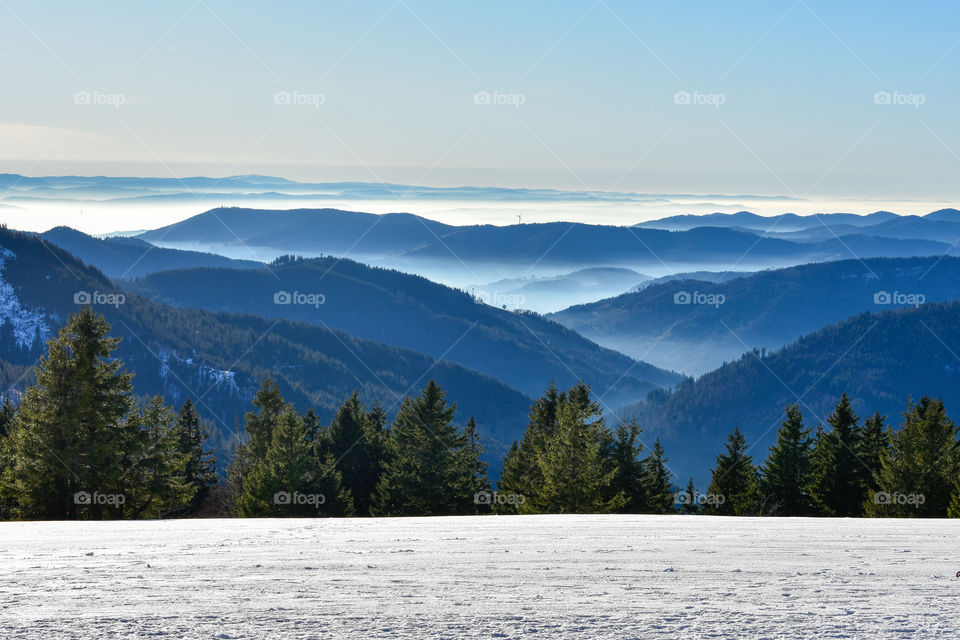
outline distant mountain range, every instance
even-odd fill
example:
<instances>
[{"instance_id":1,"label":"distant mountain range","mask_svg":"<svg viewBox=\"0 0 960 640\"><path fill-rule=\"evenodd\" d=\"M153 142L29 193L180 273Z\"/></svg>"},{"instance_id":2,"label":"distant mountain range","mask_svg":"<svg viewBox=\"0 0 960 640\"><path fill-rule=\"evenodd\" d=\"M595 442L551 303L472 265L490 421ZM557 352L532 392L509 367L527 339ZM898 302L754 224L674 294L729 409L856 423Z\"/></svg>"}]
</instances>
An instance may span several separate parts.
<instances>
[{"instance_id":1,"label":"distant mountain range","mask_svg":"<svg viewBox=\"0 0 960 640\"><path fill-rule=\"evenodd\" d=\"M960 249L947 241L867 235L864 230L806 242L761 235L751 230L703 226L682 231L555 222L540 224L451 226L410 214L377 215L329 209L276 211L221 207L136 237L163 246L214 252L235 257L271 259L290 252L307 256L336 255L419 274L435 280L463 288L481 282L515 278L519 274L537 277L552 277L575 270L599 267L624 268L657 275L699 270L750 270L832 260L884 256L901 257L960 254Z\"/></svg>"},{"instance_id":2,"label":"distant mountain range","mask_svg":"<svg viewBox=\"0 0 960 640\"><path fill-rule=\"evenodd\" d=\"M256 271L225 268L202 268L160 272L139 279L127 287L155 300L185 307L254 314L269 318L283 318L346 331L354 336L417 351L463 365L497 379L530 396L540 395L552 381L567 388L581 379L588 381L611 408L643 398L652 388L676 384L679 376L601 347L557 323L534 313L514 313L488 304L468 294L420 277L337 258L289 259L276 260L268 269Z\"/></svg>"},{"instance_id":3,"label":"distant mountain range","mask_svg":"<svg viewBox=\"0 0 960 640\"><path fill-rule=\"evenodd\" d=\"M100 239L66 227L57 227L39 235L44 239L64 249L113 278L129 279L158 271L180 268L199 267L228 267L242 269L252 269L263 268L263 263L246 260L235 260L215 254L157 247L145 241L134 238L114 237Z\"/></svg>"},{"instance_id":4,"label":"distant mountain range","mask_svg":"<svg viewBox=\"0 0 960 640\"><path fill-rule=\"evenodd\" d=\"M697 379L682 382L674 392L653 392L647 402L623 411L644 426L646 442L661 436L676 468L697 470L701 484L710 479L707 470L735 425L744 432L756 462L764 460L773 441L786 404L799 403L808 428L824 421L843 392L847 392L861 418L876 411L886 415L890 425L901 425L901 413L909 399L917 400L925 394L943 399L948 412L955 417L960 413L960 301L857 315L804 336L792 344L772 353L752 352Z\"/></svg>"},{"instance_id":5,"label":"distant mountain range","mask_svg":"<svg viewBox=\"0 0 960 640\"><path fill-rule=\"evenodd\" d=\"M268 375L277 379L286 398L302 409L313 406L327 420L343 400L356 388L367 403L379 402L389 411L395 411L402 396L419 392L429 379L435 378L458 404L457 419L463 421L473 414L484 436L490 462L498 462L506 446L522 432L531 399L505 384L450 361L440 361L414 351L357 338L339 330L253 316L177 308L155 302L119 288L102 273L41 238L0 228L0 377L10 385L1 391L21 390L29 377L23 376L45 350L44 343L82 303L90 302L113 326L113 335L123 338L117 354L136 375L134 383L138 395L161 394L177 406L190 396L214 426L214 445L223 457L236 443L234 434L262 379ZM254 276L259 271L237 270Z\"/></svg>"},{"instance_id":6,"label":"distant mountain range","mask_svg":"<svg viewBox=\"0 0 960 640\"><path fill-rule=\"evenodd\" d=\"M611 267L593 267L551 277L538 277L532 276L504 279L494 282L467 287L470 293L490 304L511 309L527 309L543 313L560 310L566 307L617 295L650 280L650 277L630 269Z\"/></svg>"},{"instance_id":7,"label":"distant mountain range","mask_svg":"<svg viewBox=\"0 0 960 640\"><path fill-rule=\"evenodd\" d=\"M749 274L719 282L693 279L665 280L617 297L567 309L548 316L601 344L664 367L695 376L709 371L753 348L777 348L790 343L805 334L862 312L915 305L919 294L925 302L946 301L960 298L960 257L926 258L877 258L819 263Z\"/></svg>"}]
</instances>

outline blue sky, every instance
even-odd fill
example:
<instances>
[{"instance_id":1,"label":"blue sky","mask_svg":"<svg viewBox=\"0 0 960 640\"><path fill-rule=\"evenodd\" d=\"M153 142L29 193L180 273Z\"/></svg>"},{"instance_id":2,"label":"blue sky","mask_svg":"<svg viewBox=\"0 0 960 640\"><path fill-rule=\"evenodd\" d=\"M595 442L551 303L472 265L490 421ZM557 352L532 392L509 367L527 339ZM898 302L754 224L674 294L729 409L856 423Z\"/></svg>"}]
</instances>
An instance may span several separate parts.
<instances>
[{"instance_id":1,"label":"blue sky","mask_svg":"<svg viewBox=\"0 0 960 640\"><path fill-rule=\"evenodd\" d=\"M955 199L960 157L960 132L955 124L960 56L960 10L955 3L768 1L758 2L423 2L415 1L264 3L208 0L143 4L123 2L28 2L1 0L0 5L0 59L4 89L0 109L0 171L30 174L223 175L254 172L310 180L382 180L438 186L470 184L659 192L777 194L826 198Z\"/></svg>"}]
</instances>

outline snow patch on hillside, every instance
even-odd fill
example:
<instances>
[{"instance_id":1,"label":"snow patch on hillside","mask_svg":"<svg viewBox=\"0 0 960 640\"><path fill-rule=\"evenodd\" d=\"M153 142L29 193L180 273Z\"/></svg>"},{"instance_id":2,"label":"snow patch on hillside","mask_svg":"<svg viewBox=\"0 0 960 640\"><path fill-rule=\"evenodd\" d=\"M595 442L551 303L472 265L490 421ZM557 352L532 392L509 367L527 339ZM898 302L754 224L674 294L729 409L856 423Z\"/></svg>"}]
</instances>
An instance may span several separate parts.
<instances>
[{"instance_id":1,"label":"snow patch on hillside","mask_svg":"<svg viewBox=\"0 0 960 640\"><path fill-rule=\"evenodd\" d=\"M28 349L33 347L38 335L41 343L49 338L49 329L46 315L40 312L27 309L22 306L13 286L3 279L3 271L8 260L16 258L16 254L7 248L0 247L0 325L9 322L13 329L13 333L18 347Z\"/></svg>"}]
</instances>

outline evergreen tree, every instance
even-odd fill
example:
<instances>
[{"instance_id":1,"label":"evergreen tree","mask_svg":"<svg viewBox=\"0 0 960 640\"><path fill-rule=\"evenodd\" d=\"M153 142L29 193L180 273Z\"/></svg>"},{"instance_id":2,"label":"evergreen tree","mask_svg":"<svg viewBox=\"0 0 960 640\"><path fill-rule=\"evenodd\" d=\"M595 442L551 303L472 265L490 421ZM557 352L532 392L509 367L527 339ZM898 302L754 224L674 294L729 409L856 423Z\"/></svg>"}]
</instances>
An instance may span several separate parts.
<instances>
[{"instance_id":1,"label":"evergreen tree","mask_svg":"<svg viewBox=\"0 0 960 640\"><path fill-rule=\"evenodd\" d=\"M879 491L879 475L882 461L886 456L889 450L889 439L884 421L885 417L876 412L873 416L865 420L862 433L863 434L858 455L865 468L866 488L871 492Z\"/></svg>"},{"instance_id":2,"label":"evergreen tree","mask_svg":"<svg viewBox=\"0 0 960 640\"><path fill-rule=\"evenodd\" d=\"M462 464L471 471L469 478L465 477L469 482L467 489L472 491L475 495L490 490L490 485L487 475L487 464L481 458L484 452L474 417L470 416L464 431L466 442L463 452L464 459Z\"/></svg>"},{"instance_id":3,"label":"evergreen tree","mask_svg":"<svg viewBox=\"0 0 960 640\"><path fill-rule=\"evenodd\" d=\"M901 429L892 433L890 451L883 457L878 478L880 491L866 502L869 515L911 517L946 517L960 477L960 444L957 440L958 428L947 415L942 401L923 397L918 404L910 403L903 414L904 423Z\"/></svg>"},{"instance_id":4,"label":"evergreen tree","mask_svg":"<svg viewBox=\"0 0 960 640\"><path fill-rule=\"evenodd\" d=\"M361 515L369 515L374 493L382 471L383 457L383 437L382 428L374 424L373 417L366 412L356 390L338 410L328 430L330 445L330 452L336 462L337 469L341 474L345 488L350 491L357 513Z\"/></svg>"},{"instance_id":5,"label":"evergreen tree","mask_svg":"<svg viewBox=\"0 0 960 640\"><path fill-rule=\"evenodd\" d=\"M812 465L812 441L809 436L810 430L804 428L801 412L797 404L786 407L786 416L779 429L776 444L770 447L770 453L761 470L762 484L766 512L773 515L792 516L810 515L813 509L807 490L809 484Z\"/></svg>"},{"instance_id":6,"label":"evergreen tree","mask_svg":"<svg viewBox=\"0 0 960 640\"><path fill-rule=\"evenodd\" d=\"M16 412L15 407L9 399L5 397L0 408L0 520L11 519L16 505L14 492L10 491L9 487L12 482L12 455L9 434L12 427Z\"/></svg>"},{"instance_id":7,"label":"evergreen tree","mask_svg":"<svg viewBox=\"0 0 960 640\"><path fill-rule=\"evenodd\" d=\"M611 497L621 493L628 501L616 511L623 513L644 513L650 509L644 462L640 457L643 451L643 446L639 439L641 428L633 422L619 424L608 457L614 472L609 491Z\"/></svg>"},{"instance_id":8,"label":"evergreen tree","mask_svg":"<svg viewBox=\"0 0 960 640\"><path fill-rule=\"evenodd\" d=\"M868 478L870 471L857 454L863 450L863 432L858 424L859 418L853 411L848 397L845 393L827 420L832 428L828 433L818 428L814 449L811 494L816 505L823 514L841 517L856 517L862 515L864 501L870 482Z\"/></svg>"},{"instance_id":9,"label":"evergreen tree","mask_svg":"<svg viewBox=\"0 0 960 640\"><path fill-rule=\"evenodd\" d=\"M191 512L195 512L204 502L218 483L216 468L216 460L211 449L206 448L208 433L202 422L198 410L188 397L179 412L176 421L177 446L180 452L186 456L183 476L186 483L194 489L194 494L186 508Z\"/></svg>"},{"instance_id":10,"label":"evergreen tree","mask_svg":"<svg viewBox=\"0 0 960 640\"><path fill-rule=\"evenodd\" d=\"M667 468L666 464L668 460L659 438L655 442L651 453L644 462L645 480L645 492L648 500L647 513L664 514L675 512L675 498L672 480L672 474Z\"/></svg>"},{"instance_id":11,"label":"evergreen tree","mask_svg":"<svg viewBox=\"0 0 960 640\"><path fill-rule=\"evenodd\" d=\"M350 494L342 487L341 478L330 456L322 462L315 457L313 448L308 439L308 430L301 416L291 406L286 406L277 417L264 458L256 463L243 483L243 490L238 506L240 516L308 517L350 514L354 511Z\"/></svg>"},{"instance_id":12,"label":"evergreen tree","mask_svg":"<svg viewBox=\"0 0 960 640\"><path fill-rule=\"evenodd\" d=\"M960 518L960 480L958 480L949 507L948 505L947 516L949 518Z\"/></svg>"},{"instance_id":13,"label":"evergreen tree","mask_svg":"<svg viewBox=\"0 0 960 640\"><path fill-rule=\"evenodd\" d=\"M528 426L520 443L514 442L504 461L498 486L498 492L525 497L525 505L535 496L542 486L543 476L537 459L545 450L547 442L552 438L556 427L558 407L567 402L567 395L559 391L552 381L546 392L531 407ZM496 513L516 513L520 511L521 505L510 503L493 505Z\"/></svg>"},{"instance_id":14,"label":"evergreen tree","mask_svg":"<svg viewBox=\"0 0 960 640\"><path fill-rule=\"evenodd\" d=\"M726 452L718 455L708 490L708 500L704 510L713 515L757 515L760 506L758 492L758 474L751 457L746 452L747 448L745 438L736 426L725 444Z\"/></svg>"},{"instance_id":15,"label":"evergreen tree","mask_svg":"<svg viewBox=\"0 0 960 640\"><path fill-rule=\"evenodd\" d=\"M272 441L272 433L279 417L286 407L286 403L276 383L268 377L263 382L253 401L257 411L249 412L245 415L245 429L249 437L247 448L254 459L263 460Z\"/></svg>"},{"instance_id":16,"label":"evergreen tree","mask_svg":"<svg viewBox=\"0 0 960 640\"><path fill-rule=\"evenodd\" d=\"M466 436L452 422L456 405L447 406L444 392L432 379L418 398L405 397L386 439L387 462L378 482L373 502L373 512L378 515L447 515L466 514L475 512L474 492L469 489L473 484L474 469L465 463Z\"/></svg>"},{"instance_id":17,"label":"evergreen tree","mask_svg":"<svg viewBox=\"0 0 960 640\"><path fill-rule=\"evenodd\" d=\"M118 517L117 503L104 504L85 496L120 494L123 486L124 466L139 440L138 423L127 419L133 407L131 374L124 372L122 362L110 357L120 340L108 336L110 328L106 320L88 308L70 316L58 336L48 342L48 351L36 368L36 381L26 392L21 402L9 437L16 468L12 470L12 489L18 500L17 516L26 519L58 519Z\"/></svg>"},{"instance_id":18,"label":"evergreen tree","mask_svg":"<svg viewBox=\"0 0 960 640\"><path fill-rule=\"evenodd\" d=\"M554 432L547 442L545 449L537 454L537 462L543 477L543 484L539 491L522 505L521 510L552 513L600 513L621 509L627 498L621 492L610 498L608 492L615 473L606 470L600 430L604 428L602 418L589 421L600 412L593 404L579 399L559 404Z\"/></svg>"},{"instance_id":19,"label":"evergreen tree","mask_svg":"<svg viewBox=\"0 0 960 640\"><path fill-rule=\"evenodd\" d=\"M188 482L185 473L190 454L180 451L179 433L176 427L176 416L172 408L165 405L162 397L155 396L138 412L130 416L131 428L136 428L139 441L125 467L129 470L123 477L125 501L123 507L124 516L132 518L149 517L162 517L189 505L197 490L196 486Z\"/></svg>"},{"instance_id":20,"label":"evergreen tree","mask_svg":"<svg viewBox=\"0 0 960 640\"><path fill-rule=\"evenodd\" d=\"M691 477L683 494L684 498L680 509L683 514L691 515L699 513L700 507L698 500L699 495L695 487L693 476Z\"/></svg>"}]
</instances>

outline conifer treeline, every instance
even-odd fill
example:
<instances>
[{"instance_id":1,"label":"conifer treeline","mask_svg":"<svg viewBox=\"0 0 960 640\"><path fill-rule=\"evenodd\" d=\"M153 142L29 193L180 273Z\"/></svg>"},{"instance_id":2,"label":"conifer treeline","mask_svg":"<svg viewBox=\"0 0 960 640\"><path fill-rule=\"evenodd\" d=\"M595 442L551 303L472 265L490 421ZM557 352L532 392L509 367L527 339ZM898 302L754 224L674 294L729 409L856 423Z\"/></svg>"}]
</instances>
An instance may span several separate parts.
<instances>
[{"instance_id":1,"label":"conifer treeline","mask_svg":"<svg viewBox=\"0 0 960 640\"><path fill-rule=\"evenodd\" d=\"M159 397L135 403L131 377L111 354L118 343L104 318L87 309L71 316L37 367L37 378L16 407L7 400L0 407L0 518L55 519L155 518L212 515L269 516L424 515L570 513L702 513L718 515L779 515L960 517L960 447L957 430L940 401L924 398L907 406L900 429L892 429L878 413L861 422L845 394L824 424L809 429L799 406L787 407L776 440L763 463L755 466L744 435L736 427L718 457L706 494L697 491L692 478L683 490L675 488L665 452L659 440L646 452L638 425L627 421L609 429L588 385L582 382L563 392L552 385L531 407L527 431L507 452L495 491L488 481L481 442L472 417L462 429L454 424L455 407L432 380L418 397L405 397L391 425L382 406L367 409L355 391L326 426L311 409L302 414L284 400L276 384L266 379L243 422L246 435L221 479L206 441L206 430L193 403L187 400L177 413Z\"/></svg>"}]
</instances>

